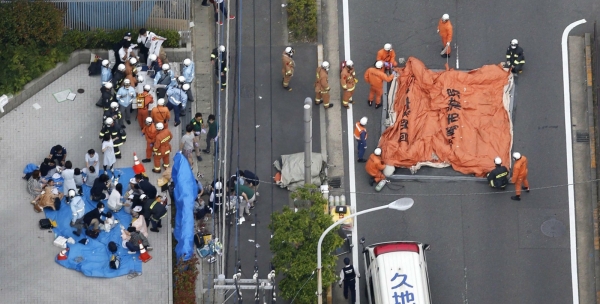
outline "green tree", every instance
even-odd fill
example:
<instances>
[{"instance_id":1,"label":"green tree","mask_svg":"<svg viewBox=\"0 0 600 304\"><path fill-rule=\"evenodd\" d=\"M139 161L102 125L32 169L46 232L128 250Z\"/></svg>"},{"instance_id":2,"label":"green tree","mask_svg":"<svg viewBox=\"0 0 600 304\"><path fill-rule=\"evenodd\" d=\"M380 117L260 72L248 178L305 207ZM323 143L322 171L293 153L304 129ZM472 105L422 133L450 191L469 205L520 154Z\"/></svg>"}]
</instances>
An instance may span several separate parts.
<instances>
[{"instance_id":1,"label":"green tree","mask_svg":"<svg viewBox=\"0 0 600 304\"><path fill-rule=\"evenodd\" d=\"M57 8L53 3L42 0L36 0L32 1L26 0L13 0L0 4L0 38L1 44L16 45L27 45L32 47L41 46L53 46L61 40L64 28L63 20L64 12Z\"/></svg>"},{"instance_id":2,"label":"green tree","mask_svg":"<svg viewBox=\"0 0 600 304\"><path fill-rule=\"evenodd\" d=\"M295 211L286 206L283 211L272 214L270 228L273 232L273 236L270 242L270 247L274 255L272 262L278 275L284 275L278 287L281 291L281 297L290 300L296 296L295 303L316 303L317 279L316 275L317 257L317 244L321 235L333 222L331 216L325 213L327 202L315 185L305 185L292 193L292 198L296 200L310 201L312 206ZM335 270L337 258L330 254L344 243L337 233L329 233L324 239L322 246L322 277L324 289L336 280Z\"/></svg>"}]
</instances>

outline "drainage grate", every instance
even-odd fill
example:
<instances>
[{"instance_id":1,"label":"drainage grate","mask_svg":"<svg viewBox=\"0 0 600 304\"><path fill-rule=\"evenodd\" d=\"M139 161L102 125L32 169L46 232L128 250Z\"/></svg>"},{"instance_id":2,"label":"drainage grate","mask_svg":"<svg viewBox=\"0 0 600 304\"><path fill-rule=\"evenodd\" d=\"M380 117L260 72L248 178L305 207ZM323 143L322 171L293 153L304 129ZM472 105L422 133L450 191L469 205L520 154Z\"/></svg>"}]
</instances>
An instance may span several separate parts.
<instances>
[{"instance_id":1,"label":"drainage grate","mask_svg":"<svg viewBox=\"0 0 600 304\"><path fill-rule=\"evenodd\" d=\"M333 188L341 188L341 177L331 177L329 180L328 184Z\"/></svg>"},{"instance_id":2,"label":"drainage grate","mask_svg":"<svg viewBox=\"0 0 600 304\"><path fill-rule=\"evenodd\" d=\"M590 139L589 133L585 132L576 132L576 142L587 143L589 143Z\"/></svg>"},{"instance_id":3,"label":"drainage grate","mask_svg":"<svg viewBox=\"0 0 600 304\"><path fill-rule=\"evenodd\" d=\"M554 218L552 218L542 223L541 228L542 233L547 236L550 237L558 237L562 236L566 232L566 228L564 224L560 221Z\"/></svg>"}]
</instances>

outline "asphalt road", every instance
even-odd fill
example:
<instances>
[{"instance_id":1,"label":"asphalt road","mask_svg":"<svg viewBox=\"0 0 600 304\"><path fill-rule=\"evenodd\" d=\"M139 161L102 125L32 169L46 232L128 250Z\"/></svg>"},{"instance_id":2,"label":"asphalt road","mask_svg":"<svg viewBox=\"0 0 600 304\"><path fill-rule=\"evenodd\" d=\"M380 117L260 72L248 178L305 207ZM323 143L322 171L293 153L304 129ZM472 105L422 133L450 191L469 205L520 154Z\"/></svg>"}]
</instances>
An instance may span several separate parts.
<instances>
[{"instance_id":1,"label":"asphalt road","mask_svg":"<svg viewBox=\"0 0 600 304\"><path fill-rule=\"evenodd\" d=\"M594 18L600 11L598 2L586 0L574 2L561 0L550 4L539 1L452 1L397 1L383 0L375 2L350 1L351 54L361 81L354 96L355 104L353 112L355 120L366 115L369 119L368 153L373 152L380 133L381 109L377 110L366 105L368 88L362 80L362 73L374 62L376 52L387 42L391 43L399 57L416 56L430 68L443 68L446 60L440 57L441 42L436 30L438 19L447 12L454 27L453 43L458 45L449 61L450 67L455 67L457 52L460 60L460 69L473 69L485 64L496 64L504 60L504 53L511 39L517 38L525 51L526 61L524 72L518 80L516 97L517 109L514 125L514 149L529 157L529 180L533 191L524 194L521 202L510 201L510 193L490 194L489 188L484 183L464 182L394 182L379 193L374 193L361 166L356 168L357 208L362 210L387 203L399 197L413 197L416 205L405 213L382 212L363 215L358 219L359 237L366 236L367 244L395 240L412 240L430 244L432 249L427 255L433 303L572 303L569 239L567 230L562 237L548 238L541 233L540 224L552 216L568 226L567 187L538 190L534 188L566 184L565 140L560 39L565 26L584 17L589 22L572 30L571 35L592 31ZM343 32L340 32L340 57L344 59ZM363 280L361 284L361 303L367 303ZM342 2L338 1L340 30L342 23Z\"/></svg>"}]
</instances>

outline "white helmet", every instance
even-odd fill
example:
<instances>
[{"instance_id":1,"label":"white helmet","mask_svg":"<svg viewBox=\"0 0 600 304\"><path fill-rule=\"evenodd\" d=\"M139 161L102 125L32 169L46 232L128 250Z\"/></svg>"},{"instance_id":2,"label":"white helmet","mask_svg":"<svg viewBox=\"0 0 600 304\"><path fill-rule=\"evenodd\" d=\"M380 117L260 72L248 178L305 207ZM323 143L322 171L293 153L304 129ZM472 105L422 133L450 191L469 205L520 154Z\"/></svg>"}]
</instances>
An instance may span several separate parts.
<instances>
[{"instance_id":1,"label":"white helmet","mask_svg":"<svg viewBox=\"0 0 600 304\"><path fill-rule=\"evenodd\" d=\"M145 194L141 194L139 198L141 199L139 200L143 200L142 201L146 199L147 197L147 195Z\"/></svg>"},{"instance_id":2,"label":"white helmet","mask_svg":"<svg viewBox=\"0 0 600 304\"><path fill-rule=\"evenodd\" d=\"M386 51L390 51L392 49L392 45L390 43L386 43L384 46L384 50Z\"/></svg>"},{"instance_id":3,"label":"white helmet","mask_svg":"<svg viewBox=\"0 0 600 304\"><path fill-rule=\"evenodd\" d=\"M187 58L183 61L183 63L185 66L189 66L192 62L191 59Z\"/></svg>"},{"instance_id":4,"label":"white helmet","mask_svg":"<svg viewBox=\"0 0 600 304\"><path fill-rule=\"evenodd\" d=\"M68 197L71 198L75 197L75 195L76 193L74 189L69 189L68 192Z\"/></svg>"},{"instance_id":5,"label":"white helmet","mask_svg":"<svg viewBox=\"0 0 600 304\"><path fill-rule=\"evenodd\" d=\"M148 85L144 85L143 89L144 91L148 91L148 93L151 89L151 86L147 84Z\"/></svg>"},{"instance_id":6,"label":"white helmet","mask_svg":"<svg viewBox=\"0 0 600 304\"><path fill-rule=\"evenodd\" d=\"M138 75L137 78L138 82L140 83L144 82L144 77L142 75Z\"/></svg>"},{"instance_id":7,"label":"white helmet","mask_svg":"<svg viewBox=\"0 0 600 304\"><path fill-rule=\"evenodd\" d=\"M113 87L112 83L110 82L105 82L104 85L105 88L110 89Z\"/></svg>"},{"instance_id":8,"label":"white helmet","mask_svg":"<svg viewBox=\"0 0 600 304\"><path fill-rule=\"evenodd\" d=\"M222 188L222 183L219 181L218 180L215 184L215 189L217 190L221 190Z\"/></svg>"},{"instance_id":9,"label":"white helmet","mask_svg":"<svg viewBox=\"0 0 600 304\"><path fill-rule=\"evenodd\" d=\"M145 119L145 123L149 125L150 125L153 121L152 117L148 117Z\"/></svg>"},{"instance_id":10,"label":"white helmet","mask_svg":"<svg viewBox=\"0 0 600 304\"><path fill-rule=\"evenodd\" d=\"M501 165L502 163L502 161L500 157L496 157L494 160L494 163L497 165Z\"/></svg>"},{"instance_id":11,"label":"white helmet","mask_svg":"<svg viewBox=\"0 0 600 304\"><path fill-rule=\"evenodd\" d=\"M330 65L328 61L323 61L321 65L321 67L325 69L327 72L329 69Z\"/></svg>"},{"instance_id":12,"label":"white helmet","mask_svg":"<svg viewBox=\"0 0 600 304\"><path fill-rule=\"evenodd\" d=\"M518 46L518 40L516 39L512 39L511 42L511 48L514 49Z\"/></svg>"},{"instance_id":13,"label":"white helmet","mask_svg":"<svg viewBox=\"0 0 600 304\"><path fill-rule=\"evenodd\" d=\"M443 14L442 19L444 21L450 20L449 19L449 15L447 14Z\"/></svg>"},{"instance_id":14,"label":"white helmet","mask_svg":"<svg viewBox=\"0 0 600 304\"><path fill-rule=\"evenodd\" d=\"M351 60L347 60L346 62L346 66L349 67L353 67L353 61Z\"/></svg>"},{"instance_id":15,"label":"white helmet","mask_svg":"<svg viewBox=\"0 0 600 304\"><path fill-rule=\"evenodd\" d=\"M129 63L133 65L137 64L137 59L135 57L131 57L133 58L130 58Z\"/></svg>"},{"instance_id":16,"label":"white helmet","mask_svg":"<svg viewBox=\"0 0 600 304\"><path fill-rule=\"evenodd\" d=\"M103 60L102 62L102 66L108 67L109 63L109 60Z\"/></svg>"},{"instance_id":17,"label":"white helmet","mask_svg":"<svg viewBox=\"0 0 600 304\"><path fill-rule=\"evenodd\" d=\"M156 129L159 130L163 130L164 128L164 124L159 122L159 123L156 124Z\"/></svg>"},{"instance_id":18,"label":"white helmet","mask_svg":"<svg viewBox=\"0 0 600 304\"><path fill-rule=\"evenodd\" d=\"M218 48L218 51L221 52L225 52L226 49L224 45L220 45Z\"/></svg>"},{"instance_id":19,"label":"white helmet","mask_svg":"<svg viewBox=\"0 0 600 304\"><path fill-rule=\"evenodd\" d=\"M285 53L288 53L286 54L292 55L294 53L294 49L291 47L286 47L285 49Z\"/></svg>"},{"instance_id":20,"label":"white helmet","mask_svg":"<svg viewBox=\"0 0 600 304\"><path fill-rule=\"evenodd\" d=\"M150 54L152 55L148 55L150 56L148 57L150 61L155 61L157 60L157 56L154 54Z\"/></svg>"},{"instance_id":21,"label":"white helmet","mask_svg":"<svg viewBox=\"0 0 600 304\"><path fill-rule=\"evenodd\" d=\"M130 79L127 79L127 78L123 80L124 85L130 85L131 83Z\"/></svg>"},{"instance_id":22,"label":"white helmet","mask_svg":"<svg viewBox=\"0 0 600 304\"><path fill-rule=\"evenodd\" d=\"M183 85L182 88L184 91L188 91L190 88L190 84L187 83Z\"/></svg>"},{"instance_id":23,"label":"white helmet","mask_svg":"<svg viewBox=\"0 0 600 304\"><path fill-rule=\"evenodd\" d=\"M185 83L186 79L184 76L179 76L177 79L178 82L181 83Z\"/></svg>"},{"instance_id":24,"label":"white helmet","mask_svg":"<svg viewBox=\"0 0 600 304\"><path fill-rule=\"evenodd\" d=\"M367 124L368 120L368 118L366 117L362 117L360 120L360 124L364 126Z\"/></svg>"},{"instance_id":25,"label":"white helmet","mask_svg":"<svg viewBox=\"0 0 600 304\"><path fill-rule=\"evenodd\" d=\"M164 106L165 102L164 98L160 98L159 100L158 98L157 104L160 106Z\"/></svg>"},{"instance_id":26,"label":"white helmet","mask_svg":"<svg viewBox=\"0 0 600 304\"><path fill-rule=\"evenodd\" d=\"M512 155L515 160L519 160L521 158L521 154L518 152L514 152Z\"/></svg>"},{"instance_id":27,"label":"white helmet","mask_svg":"<svg viewBox=\"0 0 600 304\"><path fill-rule=\"evenodd\" d=\"M377 148L374 150L374 154L378 156L380 156L382 151L381 148Z\"/></svg>"},{"instance_id":28,"label":"white helmet","mask_svg":"<svg viewBox=\"0 0 600 304\"><path fill-rule=\"evenodd\" d=\"M381 69L383 66L383 61L378 61L375 63L375 67L379 69Z\"/></svg>"},{"instance_id":29,"label":"white helmet","mask_svg":"<svg viewBox=\"0 0 600 304\"><path fill-rule=\"evenodd\" d=\"M108 126L112 125L114 122L114 120L110 117L109 117L105 119L105 124Z\"/></svg>"},{"instance_id":30,"label":"white helmet","mask_svg":"<svg viewBox=\"0 0 600 304\"><path fill-rule=\"evenodd\" d=\"M123 64L119 64L118 66L118 70L123 72L124 70L125 72L125 65Z\"/></svg>"},{"instance_id":31,"label":"white helmet","mask_svg":"<svg viewBox=\"0 0 600 304\"><path fill-rule=\"evenodd\" d=\"M111 102L110 105L111 108L118 108L119 106L120 105L116 102Z\"/></svg>"},{"instance_id":32,"label":"white helmet","mask_svg":"<svg viewBox=\"0 0 600 304\"><path fill-rule=\"evenodd\" d=\"M170 69L170 68L169 64L166 63L162 65L162 70L163 70L165 71Z\"/></svg>"}]
</instances>

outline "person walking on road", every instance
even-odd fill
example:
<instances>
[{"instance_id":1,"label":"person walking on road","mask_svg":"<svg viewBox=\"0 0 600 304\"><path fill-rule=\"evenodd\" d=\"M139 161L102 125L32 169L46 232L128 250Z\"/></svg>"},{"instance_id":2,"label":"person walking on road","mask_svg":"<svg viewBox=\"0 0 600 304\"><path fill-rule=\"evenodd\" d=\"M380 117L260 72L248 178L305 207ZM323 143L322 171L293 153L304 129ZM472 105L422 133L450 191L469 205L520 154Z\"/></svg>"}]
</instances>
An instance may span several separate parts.
<instances>
[{"instance_id":1,"label":"person walking on road","mask_svg":"<svg viewBox=\"0 0 600 304\"><path fill-rule=\"evenodd\" d=\"M330 87L328 81L328 73L330 66L329 61L323 61L321 65L317 68L316 73L316 80L314 85L316 94L315 103L317 105L323 103L325 109L331 108L335 104L330 104L330 93L329 95Z\"/></svg>"},{"instance_id":2,"label":"person walking on road","mask_svg":"<svg viewBox=\"0 0 600 304\"><path fill-rule=\"evenodd\" d=\"M345 265L340 272L340 277L339 286L342 287L343 282L343 293L346 300L348 299L348 292L350 292L351 298L351 303L356 303L356 277L360 278L360 275L357 270L354 269L353 265L350 264L350 260L347 256L344 260Z\"/></svg>"},{"instance_id":3,"label":"person walking on road","mask_svg":"<svg viewBox=\"0 0 600 304\"><path fill-rule=\"evenodd\" d=\"M364 75L365 81L370 84L370 89L368 103L369 106L372 106L374 100L375 102L375 109L381 107L381 97L383 93L383 81L389 82L393 80L395 73L391 75L388 75L383 72L382 69L384 65L382 61L377 61L374 66L367 69Z\"/></svg>"},{"instance_id":4,"label":"person walking on road","mask_svg":"<svg viewBox=\"0 0 600 304\"><path fill-rule=\"evenodd\" d=\"M380 181L385 179L385 175L381 172L385 169L385 165L381 158L381 154L382 152L381 148L376 148L369 158L366 163L365 168L367 172L370 176L369 183L371 187L375 183L379 183Z\"/></svg>"},{"instance_id":5,"label":"person walking on road","mask_svg":"<svg viewBox=\"0 0 600 304\"><path fill-rule=\"evenodd\" d=\"M383 48L384 49L379 50L377 53L376 61L382 61L384 65L385 70L391 70L398 65L395 58L396 54L394 50L393 51L392 46L390 43L386 43Z\"/></svg>"},{"instance_id":6,"label":"person walking on road","mask_svg":"<svg viewBox=\"0 0 600 304\"><path fill-rule=\"evenodd\" d=\"M357 141L358 145L357 149L358 151L358 162L367 162L364 158L364 154L367 147L366 144L367 134L368 136L367 131L365 127L367 123L368 119L367 117L363 117L359 120L361 121L356 122L354 130L354 136Z\"/></svg>"},{"instance_id":7,"label":"person walking on road","mask_svg":"<svg viewBox=\"0 0 600 304\"><path fill-rule=\"evenodd\" d=\"M502 161L500 157L497 157L494 159L495 167L489 174L488 172L487 178L489 185L493 188L497 189L504 190L509 181L508 178L508 169L504 166L502 166Z\"/></svg>"},{"instance_id":8,"label":"person walking on road","mask_svg":"<svg viewBox=\"0 0 600 304\"><path fill-rule=\"evenodd\" d=\"M352 96L354 92L356 85L358 82L353 65L353 60L347 60L344 67L342 69L340 77L340 83L342 87L343 91L342 100L342 105L347 108L349 107L348 103L352 103Z\"/></svg>"},{"instance_id":9,"label":"person walking on road","mask_svg":"<svg viewBox=\"0 0 600 304\"><path fill-rule=\"evenodd\" d=\"M513 158L515 161L513 165L513 171L512 178L511 182L515 184L516 195L511 197L512 200L520 201L521 190L525 190L526 192L530 192L529 184L527 178L528 173L527 164L527 158L518 152L513 152Z\"/></svg>"},{"instance_id":10,"label":"person walking on road","mask_svg":"<svg viewBox=\"0 0 600 304\"><path fill-rule=\"evenodd\" d=\"M160 163L162 158L163 166L166 170L170 164L169 156L170 158L171 147L170 142L172 138L172 135L168 128L165 128L163 124L159 122L156 124L156 128L158 131L153 145L154 159L154 167L152 171L156 173L160 173L161 171Z\"/></svg>"},{"instance_id":11,"label":"person walking on road","mask_svg":"<svg viewBox=\"0 0 600 304\"><path fill-rule=\"evenodd\" d=\"M453 33L453 28L451 23L449 19L449 14L443 14L442 18L439 20L437 30L441 38L443 47L442 48L442 52L441 56L444 58L450 57L451 49L450 42L451 44Z\"/></svg>"},{"instance_id":12,"label":"person walking on road","mask_svg":"<svg viewBox=\"0 0 600 304\"><path fill-rule=\"evenodd\" d=\"M295 62L292 58L294 53L294 49L291 47L286 47L282 55L282 73L283 79L282 84L284 89L291 91L292 89L289 85L290 80L293 76L295 66Z\"/></svg>"},{"instance_id":13,"label":"person walking on road","mask_svg":"<svg viewBox=\"0 0 600 304\"><path fill-rule=\"evenodd\" d=\"M509 68L512 68L512 72L515 74L519 74L522 73L522 70L525 63L525 59L524 57L523 50L518 44L518 39L513 39L510 45L507 49L506 54L506 63Z\"/></svg>"},{"instance_id":14,"label":"person walking on road","mask_svg":"<svg viewBox=\"0 0 600 304\"><path fill-rule=\"evenodd\" d=\"M226 1L224 0L215 0L212 2L214 7L215 12L214 14L215 20L218 25L223 25L223 21L219 19L219 13L218 15L219 8L223 14L224 18L227 18L228 14L228 12L224 2ZM232 20L235 19L235 15L229 15L229 17L228 18Z\"/></svg>"}]
</instances>

